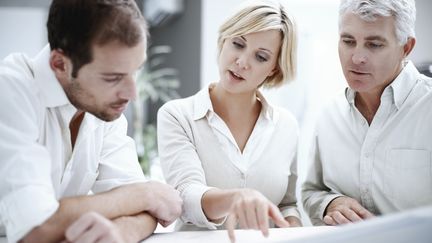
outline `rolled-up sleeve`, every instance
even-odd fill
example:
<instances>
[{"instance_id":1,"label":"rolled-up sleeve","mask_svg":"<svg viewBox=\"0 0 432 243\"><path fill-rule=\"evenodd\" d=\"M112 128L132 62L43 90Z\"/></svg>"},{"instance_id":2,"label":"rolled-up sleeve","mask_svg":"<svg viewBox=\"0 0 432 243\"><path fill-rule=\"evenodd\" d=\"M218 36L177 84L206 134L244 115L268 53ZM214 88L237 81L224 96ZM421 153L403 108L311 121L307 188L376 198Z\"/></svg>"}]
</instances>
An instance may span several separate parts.
<instances>
[{"instance_id":1,"label":"rolled-up sleeve","mask_svg":"<svg viewBox=\"0 0 432 243\"><path fill-rule=\"evenodd\" d=\"M293 152L289 162L290 164L289 171L288 184L285 195L282 200L278 206L284 218L291 216L298 217L296 218L301 219L300 213L297 206L297 201L296 192L298 176L297 167L297 155L298 145L299 129L297 123L294 119L289 120L293 125L293 130L290 129L286 137L291 137L295 134L295 142L292 148Z\"/></svg>"},{"instance_id":2,"label":"rolled-up sleeve","mask_svg":"<svg viewBox=\"0 0 432 243\"><path fill-rule=\"evenodd\" d=\"M0 91L0 104L2 104L2 109L0 109L0 153L1 157L0 166L0 222L5 228L9 242L15 242L19 240L35 227L41 224L49 218L57 209L59 204L56 199L54 190L51 179L51 160L47 150L37 142L39 133L38 118L35 112L36 108L32 105L37 104L37 100L32 98L32 94L18 82L11 82L4 77L0 76L0 80L3 84L2 91Z\"/></svg>"},{"instance_id":3,"label":"rolled-up sleeve","mask_svg":"<svg viewBox=\"0 0 432 243\"><path fill-rule=\"evenodd\" d=\"M293 216L299 218L297 219L301 219L300 213L298 209L297 204L296 189L298 176L297 173L297 156L296 154L291 162L290 170L290 174L288 180L288 184L286 193L283 199L279 205L279 208L282 214L285 218L289 216Z\"/></svg>"},{"instance_id":4,"label":"rolled-up sleeve","mask_svg":"<svg viewBox=\"0 0 432 243\"><path fill-rule=\"evenodd\" d=\"M331 189L326 186L323 180L323 176L322 161L320 156L318 140L315 133L313 145L310 156L311 162L306 179L302 186L302 197L303 205L305 210L308 214L311 220L314 225L324 225L323 219L325 210L330 202L337 197L341 196L343 195L332 192Z\"/></svg>"},{"instance_id":5,"label":"rolled-up sleeve","mask_svg":"<svg viewBox=\"0 0 432 243\"><path fill-rule=\"evenodd\" d=\"M132 138L127 136L127 122L123 114L121 117L113 122L108 123L105 128L101 158L99 165L99 174L93 187L92 191L96 193L107 191L116 187L127 184L146 181L142 170L138 161L135 143Z\"/></svg>"},{"instance_id":6,"label":"rolled-up sleeve","mask_svg":"<svg viewBox=\"0 0 432 243\"><path fill-rule=\"evenodd\" d=\"M175 103L169 102L158 111L157 123L158 144L159 154L162 168L166 181L180 191L181 196L184 202L183 207L183 213L180 219L186 223L192 223L197 226L213 229L220 225L209 221L205 215L202 209L201 201L203 194L211 188L206 185L205 175L193 141L193 135L187 120L179 109Z\"/></svg>"}]
</instances>

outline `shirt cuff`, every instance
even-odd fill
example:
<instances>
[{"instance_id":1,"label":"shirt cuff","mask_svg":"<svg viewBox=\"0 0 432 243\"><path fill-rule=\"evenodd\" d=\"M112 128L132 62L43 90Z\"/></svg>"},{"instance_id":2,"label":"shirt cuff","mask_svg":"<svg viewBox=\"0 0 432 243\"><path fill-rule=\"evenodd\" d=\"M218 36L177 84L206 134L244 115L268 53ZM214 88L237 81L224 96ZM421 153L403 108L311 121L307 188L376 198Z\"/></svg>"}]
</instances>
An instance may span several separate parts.
<instances>
[{"instance_id":1,"label":"shirt cuff","mask_svg":"<svg viewBox=\"0 0 432 243\"><path fill-rule=\"evenodd\" d=\"M323 221L325 211L329 203L336 198L339 197L344 196L341 194L336 194L332 193L324 197L319 208L319 212L318 210L319 215L318 216L321 221Z\"/></svg>"},{"instance_id":2,"label":"shirt cuff","mask_svg":"<svg viewBox=\"0 0 432 243\"><path fill-rule=\"evenodd\" d=\"M8 242L17 242L27 234L35 227L43 223L56 212L59 206L59 202L55 199L53 191L43 187L31 185L10 193L1 199L0 204L0 221L5 226Z\"/></svg>"},{"instance_id":3,"label":"shirt cuff","mask_svg":"<svg viewBox=\"0 0 432 243\"><path fill-rule=\"evenodd\" d=\"M289 216L292 216L297 217L300 221L301 217L299 211L297 208L298 207L292 206L288 206L290 207L284 207L280 209L281 213L283 216L285 218Z\"/></svg>"},{"instance_id":4,"label":"shirt cuff","mask_svg":"<svg viewBox=\"0 0 432 243\"><path fill-rule=\"evenodd\" d=\"M225 219L218 223L210 222L206 216L203 211L201 202L203 194L213 188L203 185L195 184L191 184L181 190L180 188L182 198L184 202L183 207L183 214L181 220L186 223L192 223L199 227L205 227L209 229L218 229L215 227L222 225L225 221Z\"/></svg>"}]
</instances>

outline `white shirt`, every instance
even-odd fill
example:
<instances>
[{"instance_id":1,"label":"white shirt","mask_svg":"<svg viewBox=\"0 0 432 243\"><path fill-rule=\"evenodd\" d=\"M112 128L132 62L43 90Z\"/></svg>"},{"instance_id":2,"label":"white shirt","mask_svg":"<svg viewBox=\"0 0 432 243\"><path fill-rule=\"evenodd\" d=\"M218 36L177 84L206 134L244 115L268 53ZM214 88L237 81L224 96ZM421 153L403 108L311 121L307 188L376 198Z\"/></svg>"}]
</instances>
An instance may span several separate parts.
<instances>
[{"instance_id":1,"label":"white shirt","mask_svg":"<svg viewBox=\"0 0 432 243\"><path fill-rule=\"evenodd\" d=\"M297 176L297 153L298 131L297 123L290 113L280 108L270 106L259 93L259 98L263 107L259 118L250 139L244 147L251 152L245 152L246 156L240 162L235 159L242 157L234 140L225 123L214 113L209 94L209 88L206 87L195 95L187 98L168 102L158 111L158 145L161 164L167 182L179 190L184 203L182 216L177 229L197 230L203 227L216 230L216 226L221 226L208 221L202 209L201 200L203 194L213 187L222 189L241 188L251 188L260 192L276 205L278 205L283 215L300 217L297 209L295 192Z\"/></svg>"},{"instance_id":2,"label":"white shirt","mask_svg":"<svg viewBox=\"0 0 432 243\"><path fill-rule=\"evenodd\" d=\"M389 213L424 205L432 205L432 83L431 79L419 74L412 63L408 62L396 79L385 89L381 97L381 102L370 126L354 104L355 92L347 87L345 95L339 97L325 109L317 124L311 158L312 162L307 178L303 186L302 193L304 206L314 224L323 224L323 214L330 201L339 196L344 195L351 197L357 200L368 210L377 215Z\"/></svg>"},{"instance_id":3,"label":"white shirt","mask_svg":"<svg viewBox=\"0 0 432 243\"><path fill-rule=\"evenodd\" d=\"M49 66L50 49L47 45L33 60L17 53L8 57L0 64L0 102L2 106L0 114L0 225L5 226L9 242L17 241L27 234L31 229L47 220L57 209L59 205L58 200L64 197L88 194L90 190L96 193L109 190L122 184L145 180L138 163L133 140L126 136L127 123L124 116L112 122L105 122L86 112L82 122L73 152L71 144L69 125L71 119L77 110L71 105L64 92Z\"/></svg>"},{"instance_id":4,"label":"white shirt","mask_svg":"<svg viewBox=\"0 0 432 243\"><path fill-rule=\"evenodd\" d=\"M262 105L262 110L256 122L253 130L247 141L247 142L242 152L225 122L214 112L211 100L206 98L202 100L203 108L208 110L206 117L210 126L219 142L222 149L229 159L239 169L244 172L259 159L261 154L264 153L265 146L268 144L274 131L275 125L272 118L273 110L268 104L261 93L257 93L258 99ZM212 89L214 85L210 85L209 89Z\"/></svg>"}]
</instances>

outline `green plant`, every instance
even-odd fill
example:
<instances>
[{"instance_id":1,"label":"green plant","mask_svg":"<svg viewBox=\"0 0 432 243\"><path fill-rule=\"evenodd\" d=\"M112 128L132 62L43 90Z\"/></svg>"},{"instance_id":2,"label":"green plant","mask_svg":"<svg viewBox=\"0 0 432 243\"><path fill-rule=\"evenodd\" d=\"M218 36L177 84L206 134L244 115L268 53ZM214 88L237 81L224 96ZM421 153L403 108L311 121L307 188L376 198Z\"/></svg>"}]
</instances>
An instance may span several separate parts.
<instances>
[{"instance_id":1,"label":"green plant","mask_svg":"<svg viewBox=\"0 0 432 243\"><path fill-rule=\"evenodd\" d=\"M171 47L165 45L161 46L155 46L148 49L148 59L145 65L139 72L137 78L137 85L138 95L136 100L132 103L134 112L133 125L134 137L137 147L137 151L140 164L145 174L149 175L152 161L158 156L157 147L156 124L147 122L146 115L148 102L149 100L154 103L158 101L166 102L172 99L178 98L180 97L176 90L180 86L180 82L178 78L178 72L176 69L162 66L165 61L167 54L171 53Z\"/></svg>"}]
</instances>

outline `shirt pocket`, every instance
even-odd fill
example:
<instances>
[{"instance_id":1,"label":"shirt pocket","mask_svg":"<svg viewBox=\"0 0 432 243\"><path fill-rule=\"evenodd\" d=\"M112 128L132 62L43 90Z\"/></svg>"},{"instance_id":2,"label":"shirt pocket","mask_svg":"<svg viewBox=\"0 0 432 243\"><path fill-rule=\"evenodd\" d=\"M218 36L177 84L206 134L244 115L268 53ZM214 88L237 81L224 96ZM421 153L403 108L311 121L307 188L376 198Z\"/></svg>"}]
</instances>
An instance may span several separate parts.
<instances>
[{"instance_id":1,"label":"shirt pocket","mask_svg":"<svg viewBox=\"0 0 432 243\"><path fill-rule=\"evenodd\" d=\"M431 152L427 150L403 149L392 149L388 151L386 162L384 180L384 192L392 202L397 209L402 209L415 207L432 203L432 173Z\"/></svg>"}]
</instances>

